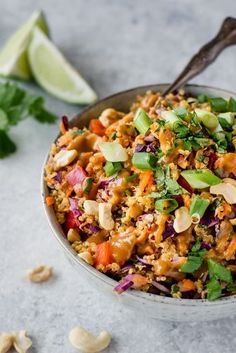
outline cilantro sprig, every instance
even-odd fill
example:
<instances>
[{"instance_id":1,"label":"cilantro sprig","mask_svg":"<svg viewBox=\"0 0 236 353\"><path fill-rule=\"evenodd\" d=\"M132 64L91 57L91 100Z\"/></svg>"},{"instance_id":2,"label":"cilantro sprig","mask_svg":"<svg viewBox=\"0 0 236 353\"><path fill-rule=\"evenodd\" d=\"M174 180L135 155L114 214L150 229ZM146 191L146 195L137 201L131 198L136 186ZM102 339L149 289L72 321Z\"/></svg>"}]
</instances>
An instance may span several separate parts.
<instances>
[{"instance_id":1,"label":"cilantro sprig","mask_svg":"<svg viewBox=\"0 0 236 353\"><path fill-rule=\"evenodd\" d=\"M230 270L225 267L221 264L212 259L208 259L208 268L209 276L210 280L208 282L206 286L207 288L207 299L211 301L220 298L222 293L220 281L227 282L229 287L231 283L232 284L233 284L233 280L232 275Z\"/></svg>"},{"instance_id":2,"label":"cilantro sprig","mask_svg":"<svg viewBox=\"0 0 236 353\"><path fill-rule=\"evenodd\" d=\"M180 271L181 272L188 273L192 273L199 269L203 263L204 257L207 251L206 249L201 249L201 244L199 239L192 247L190 253L189 253L187 261L181 266Z\"/></svg>"},{"instance_id":3,"label":"cilantro sprig","mask_svg":"<svg viewBox=\"0 0 236 353\"><path fill-rule=\"evenodd\" d=\"M35 119L41 123L54 123L56 119L55 115L51 113L44 108L44 100L42 97L31 94L14 83L7 82L5 83L0 83L0 159L4 158L15 152L17 148L15 143L11 139L8 134L11 127L12 126L16 125L26 118L31 117Z\"/></svg>"}]
</instances>

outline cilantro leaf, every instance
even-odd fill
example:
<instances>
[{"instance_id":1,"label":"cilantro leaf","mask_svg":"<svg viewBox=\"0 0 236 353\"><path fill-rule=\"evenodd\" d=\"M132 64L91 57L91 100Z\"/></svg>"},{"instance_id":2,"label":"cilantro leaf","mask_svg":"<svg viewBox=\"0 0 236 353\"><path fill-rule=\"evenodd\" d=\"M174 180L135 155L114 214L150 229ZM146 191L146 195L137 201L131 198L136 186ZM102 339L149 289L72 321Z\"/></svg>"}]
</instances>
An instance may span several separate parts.
<instances>
[{"instance_id":1,"label":"cilantro leaf","mask_svg":"<svg viewBox=\"0 0 236 353\"><path fill-rule=\"evenodd\" d=\"M218 112L225 112L227 111L228 103L224 98L220 97L210 97L212 98L208 98L208 100L210 104L213 111Z\"/></svg>"},{"instance_id":2,"label":"cilantro leaf","mask_svg":"<svg viewBox=\"0 0 236 353\"><path fill-rule=\"evenodd\" d=\"M232 276L231 271L219 263L212 259L208 259L208 266L209 274L210 278L215 278L221 280L225 282L232 283Z\"/></svg>"},{"instance_id":3,"label":"cilantro leaf","mask_svg":"<svg viewBox=\"0 0 236 353\"><path fill-rule=\"evenodd\" d=\"M200 256L194 256L190 255L186 263L182 265L179 271L182 272L188 273L192 273L200 268L202 264L203 260Z\"/></svg>"},{"instance_id":4,"label":"cilantro leaf","mask_svg":"<svg viewBox=\"0 0 236 353\"><path fill-rule=\"evenodd\" d=\"M13 141L12 141L4 130L0 130L0 158L4 158L8 156L16 151L16 146Z\"/></svg>"},{"instance_id":5,"label":"cilantro leaf","mask_svg":"<svg viewBox=\"0 0 236 353\"><path fill-rule=\"evenodd\" d=\"M211 301L215 300L221 297L221 287L219 281L214 277L207 283L206 288L207 286L207 298L210 302Z\"/></svg>"},{"instance_id":6,"label":"cilantro leaf","mask_svg":"<svg viewBox=\"0 0 236 353\"><path fill-rule=\"evenodd\" d=\"M28 117L32 117L42 123L51 123L55 122L56 118L53 114L47 111L44 107L44 99L41 97L33 95L29 93L25 90L19 87L15 83L8 82L4 83L0 83L0 133L0 158L5 158L11 153L15 152L16 146L11 140L7 134L7 132L12 125L17 125L21 121Z\"/></svg>"},{"instance_id":7,"label":"cilantro leaf","mask_svg":"<svg viewBox=\"0 0 236 353\"><path fill-rule=\"evenodd\" d=\"M231 96L228 102L228 111L232 112L236 112L236 100L233 98Z\"/></svg>"}]
</instances>

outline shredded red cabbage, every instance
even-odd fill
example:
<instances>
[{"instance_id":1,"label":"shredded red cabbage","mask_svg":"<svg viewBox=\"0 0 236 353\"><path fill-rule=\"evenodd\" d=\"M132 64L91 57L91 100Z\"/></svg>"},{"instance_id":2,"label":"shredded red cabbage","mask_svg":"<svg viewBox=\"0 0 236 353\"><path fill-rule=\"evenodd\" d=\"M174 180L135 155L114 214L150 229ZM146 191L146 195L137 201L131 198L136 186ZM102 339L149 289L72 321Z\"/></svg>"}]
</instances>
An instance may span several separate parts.
<instances>
[{"instance_id":1,"label":"shredded red cabbage","mask_svg":"<svg viewBox=\"0 0 236 353\"><path fill-rule=\"evenodd\" d=\"M145 152L147 148L147 146L143 144L137 144L135 147L135 152Z\"/></svg>"},{"instance_id":2,"label":"shredded red cabbage","mask_svg":"<svg viewBox=\"0 0 236 353\"><path fill-rule=\"evenodd\" d=\"M125 291L132 287L132 286L134 283L132 280L132 279L134 275L130 274L126 276L121 280L121 282L114 288L114 292L115 291L120 294Z\"/></svg>"},{"instance_id":3,"label":"shredded red cabbage","mask_svg":"<svg viewBox=\"0 0 236 353\"><path fill-rule=\"evenodd\" d=\"M173 221L169 223L166 223L165 229L162 235L163 240L165 240L170 237L173 237L176 233L173 226Z\"/></svg>"},{"instance_id":4,"label":"shredded red cabbage","mask_svg":"<svg viewBox=\"0 0 236 353\"><path fill-rule=\"evenodd\" d=\"M157 139L155 137L151 132L150 134L144 137L144 141L147 142L153 142Z\"/></svg>"},{"instance_id":5,"label":"shredded red cabbage","mask_svg":"<svg viewBox=\"0 0 236 353\"><path fill-rule=\"evenodd\" d=\"M105 179L100 182L98 186L98 188L102 189L106 189L109 184L116 179L116 176L114 176L108 179Z\"/></svg>"},{"instance_id":6,"label":"shredded red cabbage","mask_svg":"<svg viewBox=\"0 0 236 353\"><path fill-rule=\"evenodd\" d=\"M76 198L69 198L69 202L70 202L71 209L73 213L76 218L81 216L82 215L82 211L79 209L78 204L77 205L78 199Z\"/></svg>"},{"instance_id":7,"label":"shredded red cabbage","mask_svg":"<svg viewBox=\"0 0 236 353\"><path fill-rule=\"evenodd\" d=\"M92 233L95 234L99 232L100 230L100 228L94 225L90 224L86 224L83 228L83 229L88 230Z\"/></svg>"},{"instance_id":8,"label":"shredded red cabbage","mask_svg":"<svg viewBox=\"0 0 236 353\"><path fill-rule=\"evenodd\" d=\"M219 218L215 216L215 211L214 211L210 209L208 210L207 208L207 210L202 218L201 217L200 224L202 225L209 226L207 227L212 227L218 224L219 222Z\"/></svg>"},{"instance_id":9,"label":"shredded red cabbage","mask_svg":"<svg viewBox=\"0 0 236 353\"><path fill-rule=\"evenodd\" d=\"M55 175L52 179L59 183L63 182L62 181L61 171L60 173L59 171L56 175L56 177Z\"/></svg>"}]
</instances>

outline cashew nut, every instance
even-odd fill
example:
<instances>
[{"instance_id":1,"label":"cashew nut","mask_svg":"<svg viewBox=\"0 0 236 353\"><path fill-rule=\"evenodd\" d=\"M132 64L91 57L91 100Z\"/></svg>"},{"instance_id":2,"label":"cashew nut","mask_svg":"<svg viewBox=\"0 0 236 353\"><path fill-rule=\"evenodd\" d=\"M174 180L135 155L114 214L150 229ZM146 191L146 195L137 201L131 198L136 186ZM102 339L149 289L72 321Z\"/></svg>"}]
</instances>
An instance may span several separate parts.
<instances>
[{"instance_id":1,"label":"cashew nut","mask_svg":"<svg viewBox=\"0 0 236 353\"><path fill-rule=\"evenodd\" d=\"M7 353L9 351L13 344L13 340L14 338L12 334L8 333L1 333L0 336L0 353Z\"/></svg>"},{"instance_id":2,"label":"cashew nut","mask_svg":"<svg viewBox=\"0 0 236 353\"><path fill-rule=\"evenodd\" d=\"M73 347L86 353L94 353L99 352L103 350L108 347L109 343L110 345L111 338L110 334L106 331L102 331L97 337L89 333L88 331L81 327L75 327L70 331L69 336L69 340Z\"/></svg>"},{"instance_id":3,"label":"cashew nut","mask_svg":"<svg viewBox=\"0 0 236 353\"><path fill-rule=\"evenodd\" d=\"M86 251L83 252L78 254L78 256L84 260L85 262L91 265L93 265L93 258L90 252Z\"/></svg>"},{"instance_id":4,"label":"cashew nut","mask_svg":"<svg viewBox=\"0 0 236 353\"><path fill-rule=\"evenodd\" d=\"M91 215L96 215L94 216L98 215L98 203L96 201L90 200L85 200L83 206L84 206L84 210L86 214Z\"/></svg>"},{"instance_id":5,"label":"cashew nut","mask_svg":"<svg viewBox=\"0 0 236 353\"><path fill-rule=\"evenodd\" d=\"M99 220L100 226L106 230L112 230L114 226L114 221L112 217L111 209L112 205L108 203L99 203L98 207L99 215Z\"/></svg>"},{"instance_id":6,"label":"cashew nut","mask_svg":"<svg viewBox=\"0 0 236 353\"><path fill-rule=\"evenodd\" d=\"M59 169L68 165L78 156L78 152L75 149L71 150L65 150L63 149L54 156L54 168L55 170L59 170Z\"/></svg>"},{"instance_id":7,"label":"cashew nut","mask_svg":"<svg viewBox=\"0 0 236 353\"><path fill-rule=\"evenodd\" d=\"M67 234L67 238L70 243L72 243L76 241L80 241L80 236L77 230L72 228L70 228Z\"/></svg>"},{"instance_id":8,"label":"cashew nut","mask_svg":"<svg viewBox=\"0 0 236 353\"><path fill-rule=\"evenodd\" d=\"M38 283L46 281L52 276L52 267L51 267L43 265L36 267L33 269L27 271L27 278L32 282Z\"/></svg>"},{"instance_id":9,"label":"cashew nut","mask_svg":"<svg viewBox=\"0 0 236 353\"><path fill-rule=\"evenodd\" d=\"M109 109L105 109L100 116L99 119L103 126L107 128L108 127L113 123L122 117L124 114L117 111L111 108L107 108Z\"/></svg>"},{"instance_id":10,"label":"cashew nut","mask_svg":"<svg viewBox=\"0 0 236 353\"><path fill-rule=\"evenodd\" d=\"M31 347L32 343L32 342L30 338L26 336L26 331L24 330L20 330L22 331L7 333L1 333L0 336L0 353L7 353L14 345L15 350L19 353L26 353L29 348Z\"/></svg>"},{"instance_id":11,"label":"cashew nut","mask_svg":"<svg viewBox=\"0 0 236 353\"><path fill-rule=\"evenodd\" d=\"M224 199L230 204L236 204L236 187L233 179L227 178L225 179L224 179L222 183L215 185L210 187L210 193L213 194L219 195L223 195Z\"/></svg>"},{"instance_id":12,"label":"cashew nut","mask_svg":"<svg viewBox=\"0 0 236 353\"><path fill-rule=\"evenodd\" d=\"M14 338L14 339L13 343L14 347L18 353L26 353L29 348L31 347L32 343L31 339L30 338L26 336L26 331L24 330L22 330L18 332L13 332Z\"/></svg>"},{"instance_id":13,"label":"cashew nut","mask_svg":"<svg viewBox=\"0 0 236 353\"><path fill-rule=\"evenodd\" d=\"M180 233L186 230L191 226L192 222L191 216L189 214L188 208L183 206L184 207L181 207L175 211L175 217L173 225L173 227L176 232L176 233Z\"/></svg>"}]
</instances>

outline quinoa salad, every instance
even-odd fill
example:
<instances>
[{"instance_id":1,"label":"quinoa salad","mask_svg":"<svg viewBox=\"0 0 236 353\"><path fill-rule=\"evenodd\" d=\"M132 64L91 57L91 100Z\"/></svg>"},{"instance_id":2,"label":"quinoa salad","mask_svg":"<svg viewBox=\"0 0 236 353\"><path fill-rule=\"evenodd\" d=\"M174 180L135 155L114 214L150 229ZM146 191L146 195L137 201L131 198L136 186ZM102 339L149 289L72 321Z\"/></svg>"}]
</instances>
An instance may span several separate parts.
<instances>
[{"instance_id":1,"label":"quinoa salad","mask_svg":"<svg viewBox=\"0 0 236 353\"><path fill-rule=\"evenodd\" d=\"M45 168L45 179L49 191L45 201L48 207L52 207L68 241L81 258L93 267L118 281L114 290L119 294L131 288L168 297L192 299L204 299L213 300L236 293L236 232L236 130L236 100L232 97L227 100L220 97L209 97L203 94L197 97L191 97L181 90L177 93L164 96L157 92L148 92L133 103L128 113L109 108L103 111L99 117L91 117L90 126L82 129L76 127L70 128L67 117L63 117L60 124L60 135L52 146Z\"/></svg>"}]
</instances>

